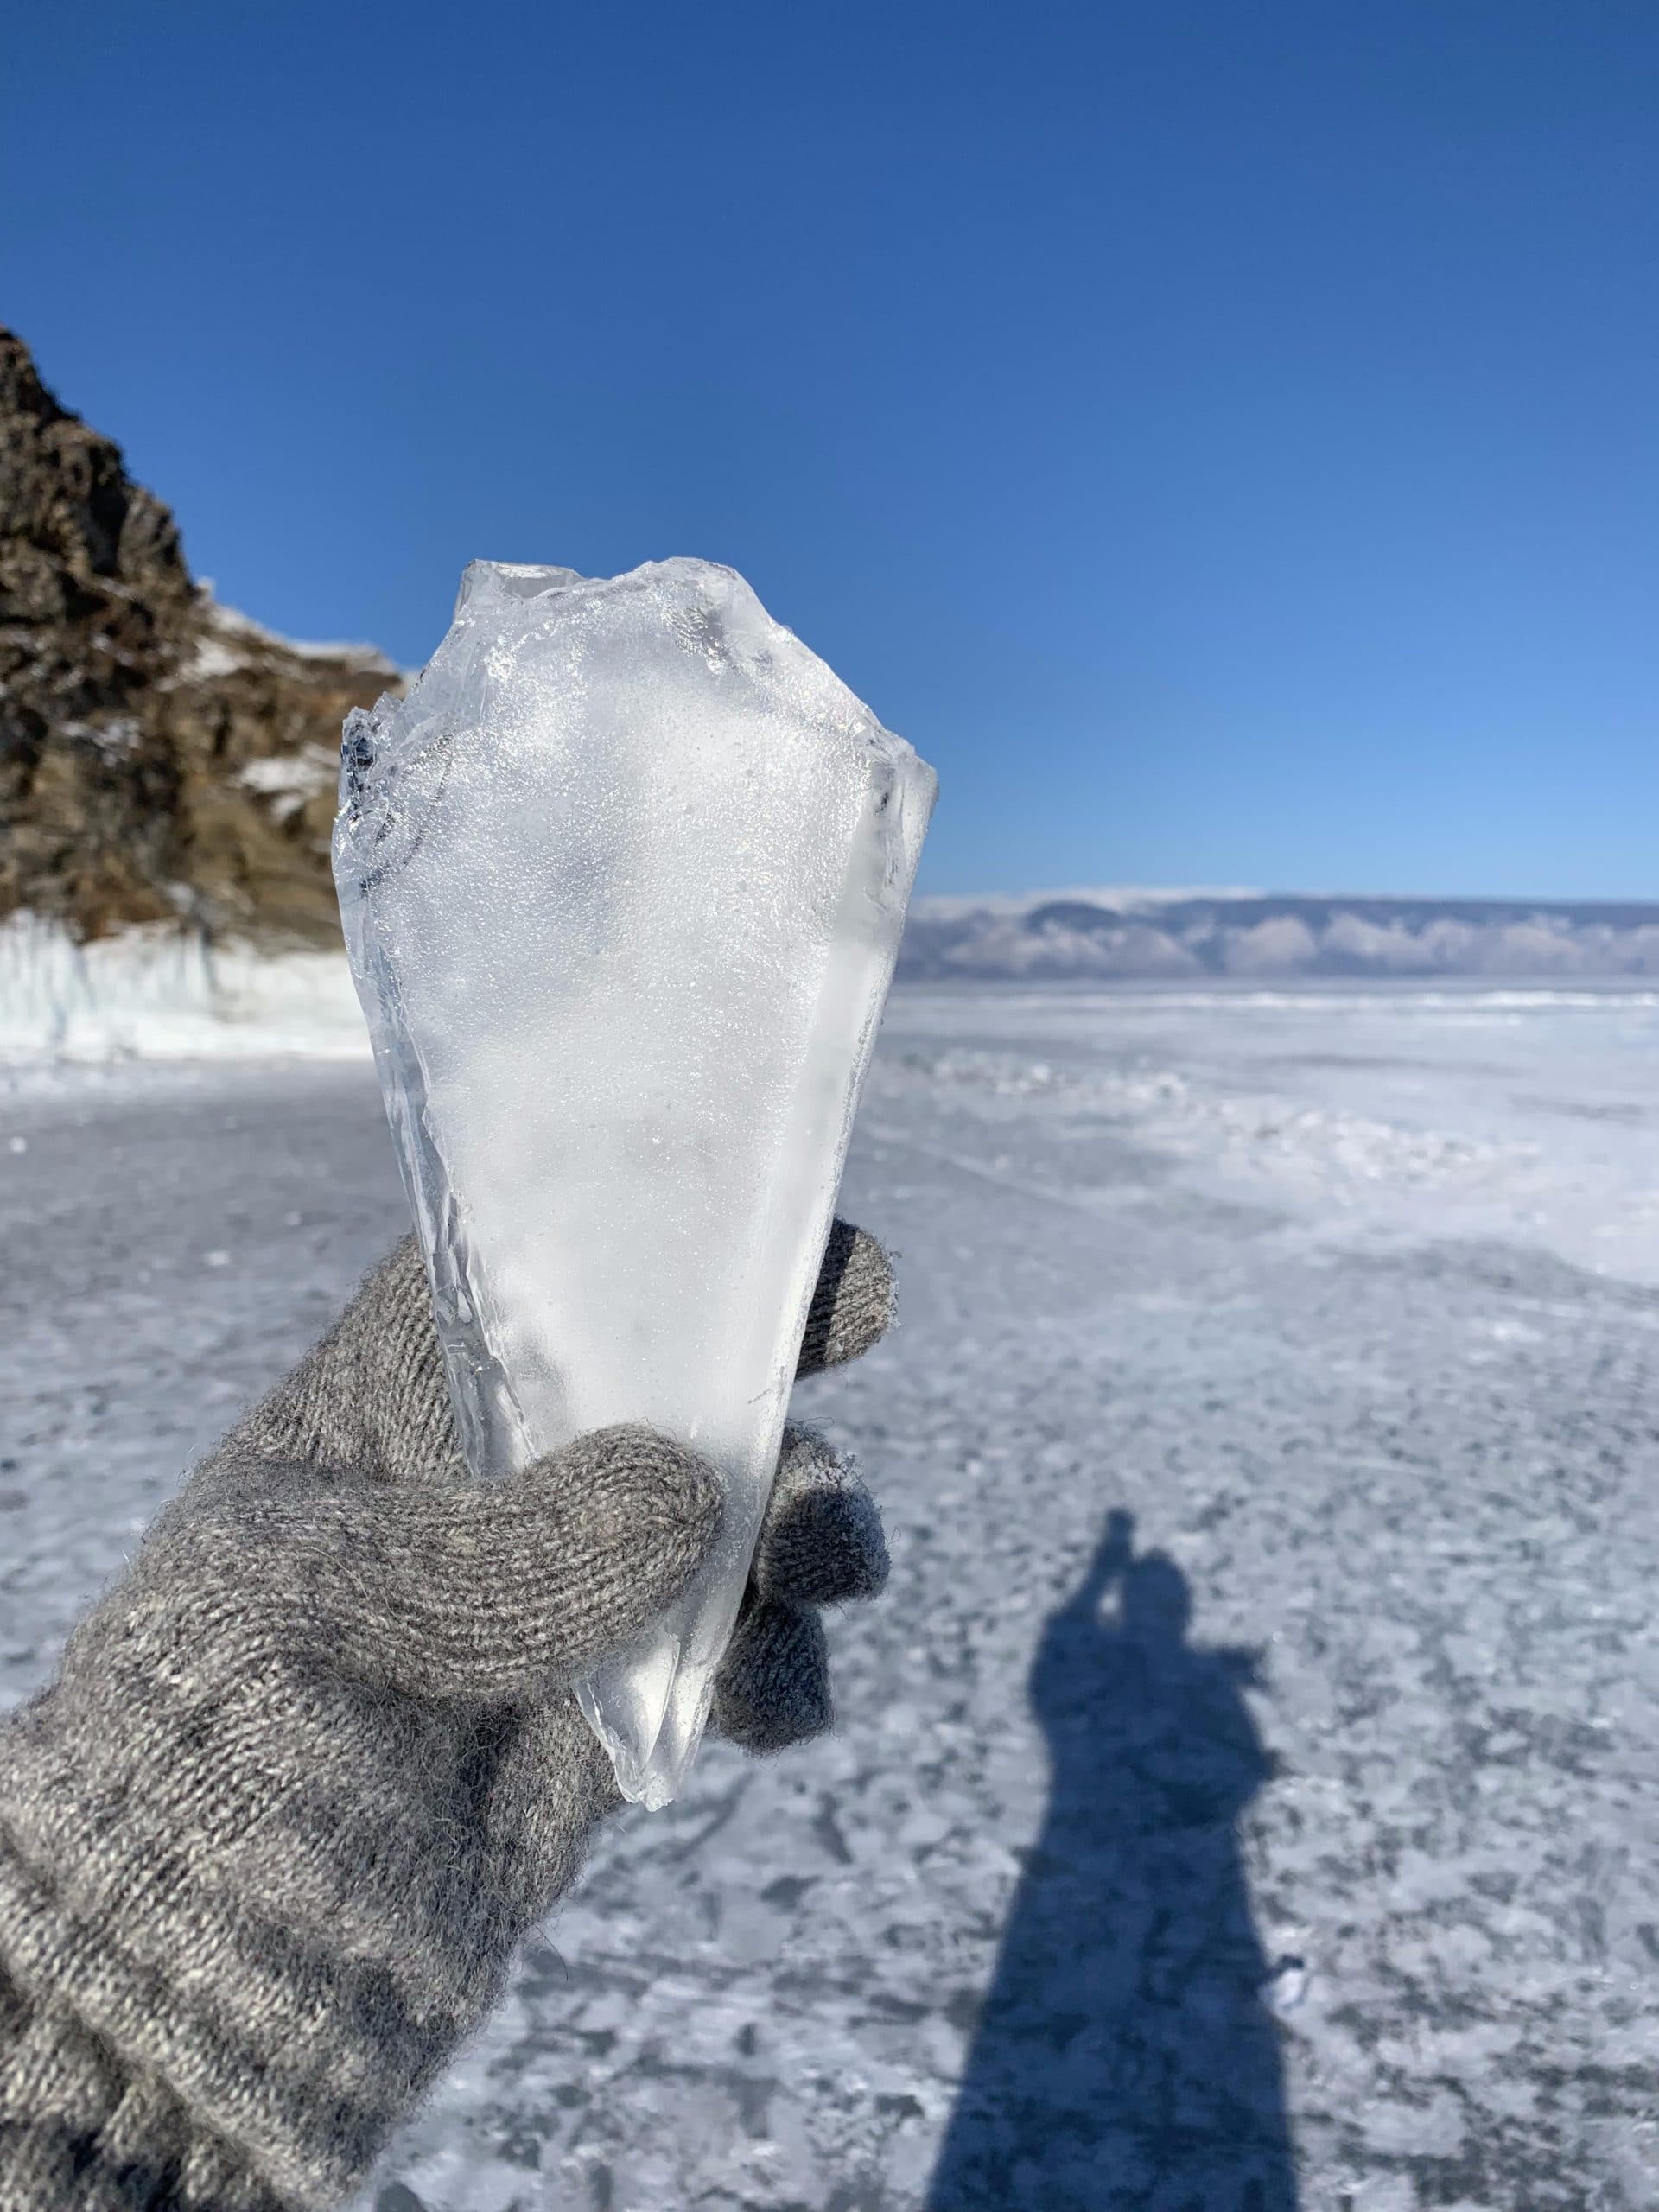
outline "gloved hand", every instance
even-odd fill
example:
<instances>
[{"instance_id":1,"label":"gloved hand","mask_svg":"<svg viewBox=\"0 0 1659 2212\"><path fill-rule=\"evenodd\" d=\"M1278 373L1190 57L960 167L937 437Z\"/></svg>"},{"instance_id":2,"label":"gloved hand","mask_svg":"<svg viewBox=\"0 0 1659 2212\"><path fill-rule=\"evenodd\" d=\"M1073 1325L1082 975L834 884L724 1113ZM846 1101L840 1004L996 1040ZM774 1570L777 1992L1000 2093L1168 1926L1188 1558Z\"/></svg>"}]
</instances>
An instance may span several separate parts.
<instances>
[{"instance_id":1,"label":"gloved hand","mask_svg":"<svg viewBox=\"0 0 1659 2212\"><path fill-rule=\"evenodd\" d=\"M570 1682L681 1592L706 1552L721 1513L717 1479L696 1455L641 1427L592 1433L499 1487L472 1483L459 1452L422 1263L410 1238L370 1279L334 1329L203 1464L149 1533L125 1575L70 1639L60 1678L0 1732L0 2212L120 2206L126 2212L264 2212L334 2205L359 2184L385 2139L494 2003L516 1947L574 1878L595 1823L620 1802L607 1761L576 1709ZM790 1431L735 1637L717 1684L712 1725L751 1749L772 1750L827 1726L831 1711L819 1605L878 1591L887 1565L878 1515L859 1481L806 1432ZM892 1280L879 1245L838 1223L807 1325L802 1372L855 1356L879 1337L892 1313Z\"/></svg>"}]
</instances>

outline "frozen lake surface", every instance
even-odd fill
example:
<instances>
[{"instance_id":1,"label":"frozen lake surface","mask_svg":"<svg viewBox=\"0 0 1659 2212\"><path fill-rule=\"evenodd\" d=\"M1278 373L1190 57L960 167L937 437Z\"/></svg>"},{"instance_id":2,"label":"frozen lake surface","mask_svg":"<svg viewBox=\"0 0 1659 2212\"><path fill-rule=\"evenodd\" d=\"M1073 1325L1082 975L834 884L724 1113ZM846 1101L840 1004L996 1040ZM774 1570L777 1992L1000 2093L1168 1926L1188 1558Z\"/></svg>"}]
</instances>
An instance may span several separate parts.
<instances>
[{"instance_id":1,"label":"frozen lake surface","mask_svg":"<svg viewBox=\"0 0 1659 2212\"><path fill-rule=\"evenodd\" d=\"M1149 990L1122 994L911 988L895 995L842 1201L901 1255L903 1326L858 1370L804 1385L796 1403L858 1452L887 1512L895 1571L885 1600L834 1624L842 1721L834 1738L766 1764L712 1748L679 1805L617 1824L489 2031L394 2149L365 2207L428 2212L1624 2212L1659 2198L1659 1666L1650 1621L1659 1579L1659 999L1643 993ZM188 1461L314 1336L404 1218L390 1145L367 1067L283 1063L0 1075L0 1700L22 1695Z\"/></svg>"}]
</instances>

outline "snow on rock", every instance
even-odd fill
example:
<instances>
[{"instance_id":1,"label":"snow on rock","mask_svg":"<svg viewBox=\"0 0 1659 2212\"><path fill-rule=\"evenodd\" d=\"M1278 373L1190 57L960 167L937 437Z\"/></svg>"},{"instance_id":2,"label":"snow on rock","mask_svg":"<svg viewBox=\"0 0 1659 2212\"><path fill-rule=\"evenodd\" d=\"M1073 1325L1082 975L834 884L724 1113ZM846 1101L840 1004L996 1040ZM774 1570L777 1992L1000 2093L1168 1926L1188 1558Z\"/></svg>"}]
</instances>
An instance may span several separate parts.
<instances>
[{"instance_id":1,"label":"snow on rock","mask_svg":"<svg viewBox=\"0 0 1659 2212\"><path fill-rule=\"evenodd\" d=\"M239 610L217 601L211 581L204 579L198 588L198 608L204 629L191 666L196 675L220 675L248 664L267 652L308 660L338 663L363 670L396 683L404 672L376 646L362 641L311 641L291 639L258 622Z\"/></svg>"},{"instance_id":2,"label":"snow on rock","mask_svg":"<svg viewBox=\"0 0 1659 2212\"><path fill-rule=\"evenodd\" d=\"M268 799L275 820L285 822L322 791L332 790L338 778L337 753L319 745L308 745L295 754L270 756L248 762L238 773L237 783Z\"/></svg>"}]
</instances>

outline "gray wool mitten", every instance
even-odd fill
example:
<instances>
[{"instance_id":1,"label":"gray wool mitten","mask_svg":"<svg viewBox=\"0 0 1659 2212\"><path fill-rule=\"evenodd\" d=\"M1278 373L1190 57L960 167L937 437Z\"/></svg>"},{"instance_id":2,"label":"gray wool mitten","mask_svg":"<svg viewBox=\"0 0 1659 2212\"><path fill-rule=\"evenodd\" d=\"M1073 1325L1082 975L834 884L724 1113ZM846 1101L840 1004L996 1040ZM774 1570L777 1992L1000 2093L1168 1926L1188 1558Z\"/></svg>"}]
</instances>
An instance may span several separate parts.
<instances>
[{"instance_id":1,"label":"gray wool mitten","mask_svg":"<svg viewBox=\"0 0 1659 2212\"><path fill-rule=\"evenodd\" d=\"M575 1706L570 1682L680 1592L707 1551L721 1510L716 1477L694 1453L638 1427L591 1433L499 1487L473 1483L459 1452L422 1262L410 1238L372 1276L331 1333L229 1434L156 1522L126 1573L70 1639L59 1678L0 1731L0 2212L290 2212L335 2205L359 2183L386 2137L492 2007L517 1946L574 1878L595 1824L620 1802L608 1763ZM809 1433L791 1430L712 1721L748 1748L772 1750L828 1726L830 1700L818 1605L879 1590L887 1567L879 1519L866 1491ZM837 1224L807 1325L802 1372L856 1355L892 1315L892 1277L874 1241Z\"/></svg>"}]
</instances>

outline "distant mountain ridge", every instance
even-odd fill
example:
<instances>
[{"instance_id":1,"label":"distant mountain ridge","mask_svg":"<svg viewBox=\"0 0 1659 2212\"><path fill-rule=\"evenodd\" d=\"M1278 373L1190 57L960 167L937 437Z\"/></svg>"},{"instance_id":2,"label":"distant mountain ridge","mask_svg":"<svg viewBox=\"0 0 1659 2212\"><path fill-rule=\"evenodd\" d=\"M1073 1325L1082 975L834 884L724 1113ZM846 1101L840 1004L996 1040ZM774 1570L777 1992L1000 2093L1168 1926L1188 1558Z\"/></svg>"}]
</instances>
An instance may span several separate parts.
<instances>
[{"instance_id":1,"label":"distant mountain ridge","mask_svg":"<svg viewBox=\"0 0 1659 2212\"><path fill-rule=\"evenodd\" d=\"M912 908L898 972L912 980L1142 980L1218 977L1494 976L1511 978L1659 975L1659 904L1281 894L1102 890L1090 893L1008 898L918 899Z\"/></svg>"}]
</instances>

